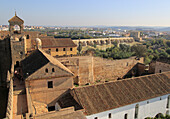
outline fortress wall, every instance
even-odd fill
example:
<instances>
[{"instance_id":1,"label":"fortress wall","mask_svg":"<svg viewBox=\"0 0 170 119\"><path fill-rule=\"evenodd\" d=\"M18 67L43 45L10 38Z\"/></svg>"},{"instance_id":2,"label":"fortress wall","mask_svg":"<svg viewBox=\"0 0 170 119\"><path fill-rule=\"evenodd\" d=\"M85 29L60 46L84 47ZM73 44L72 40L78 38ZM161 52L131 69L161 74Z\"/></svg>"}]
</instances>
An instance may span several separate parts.
<instances>
[{"instance_id":1,"label":"fortress wall","mask_svg":"<svg viewBox=\"0 0 170 119\"><path fill-rule=\"evenodd\" d=\"M137 60L134 58L125 59L117 60L111 60L98 57L86 56L79 56L74 57L68 57L58 58L59 62L60 61L69 69L75 74L74 81L74 83L76 83L80 85L84 85L88 83L95 83L97 80L97 82L102 81L116 80L119 78L123 78L124 74L125 75L139 62L143 63L143 58L140 59L142 60Z\"/></svg>"},{"instance_id":2,"label":"fortress wall","mask_svg":"<svg viewBox=\"0 0 170 119\"><path fill-rule=\"evenodd\" d=\"M128 59L114 60L110 60L97 57L95 57L94 60L94 75L95 81L100 81L117 80L119 78L123 78L123 76L127 74L137 63L138 61L134 59Z\"/></svg>"}]
</instances>

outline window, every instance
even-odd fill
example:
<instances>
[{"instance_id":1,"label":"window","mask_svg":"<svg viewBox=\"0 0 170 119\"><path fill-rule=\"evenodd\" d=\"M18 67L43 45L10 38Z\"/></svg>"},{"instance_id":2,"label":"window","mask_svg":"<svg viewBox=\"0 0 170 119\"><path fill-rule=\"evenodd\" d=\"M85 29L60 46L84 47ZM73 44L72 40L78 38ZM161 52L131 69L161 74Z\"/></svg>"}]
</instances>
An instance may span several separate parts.
<instances>
[{"instance_id":1,"label":"window","mask_svg":"<svg viewBox=\"0 0 170 119\"><path fill-rule=\"evenodd\" d=\"M55 72L55 70L56 69L52 68L52 72Z\"/></svg>"},{"instance_id":2,"label":"window","mask_svg":"<svg viewBox=\"0 0 170 119\"><path fill-rule=\"evenodd\" d=\"M53 88L53 81L48 81L48 88Z\"/></svg>"},{"instance_id":3,"label":"window","mask_svg":"<svg viewBox=\"0 0 170 119\"><path fill-rule=\"evenodd\" d=\"M26 39L29 39L29 35L28 36L27 34Z\"/></svg>"},{"instance_id":4,"label":"window","mask_svg":"<svg viewBox=\"0 0 170 119\"><path fill-rule=\"evenodd\" d=\"M24 55L23 54L22 50L21 52L19 52L20 55Z\"/></svg>"},{"instance_id":5,"label":"window","mask_svg":"<svg viewBox=\"0 0 170 119\"><path fill-rule=\"evenodd\" d=\"M16 61L16 65L14 66L19 67L19 61Z\"/></svg>"},{"instance_id":6,"label":"window","mask_svg":"<svg viewBox=\"0 0 170 119\"><path fill-rule=\"evenodd\" d=\"M163 71L159 70L159 74L160 73Z\"/></svg>"},{"instance_id":7,"label":"window","mask_svg":"<svg viewBox=\"0 0 170 119\"><path fill-rule=\"evenodd\" d=\"M170 102L170 96L169 94L167 101L167 108L169 108Z\"/></svg>"},{"instance_id":8,"label":"window","mask_svg":"<svg viewBox=\"0 0 170 119\"><path fill-rule=\"evenodd\" d=\"M63 52L64 51L67 49L63 48Z\"/></svg>"},{"instance_id":9,"label":"window","mask_svg":"<svg viewBox=\"0 0 170 119\"><path fill-rule=\"evenodd\" d=\"M48 69L46 67L45 72L48 73Z\"/></svg>"},{"instance_id":10,"label":"window","mask_svg":"<svg viewBox=\"0 0 170 119\"><path fill-rule=\"evenodd\" d=\"M54 111L55 110L55 106L50 106L52 107L48 107L48 111Z\"/></svg>"},{"instance_id":11,"label":"window","mask_svg":"<svg viewBox=\"0 0 170 119\"><path fill-rule=\"evenodd\" d=\"M110 114L109 112L108 118L112 118L111 112Z\"/></svg>"},{"instance_id":12,"label":"window","mask_svg":"<svg viewBox=\"0 0 170 119\"><path fill-rule=\"evenodd\" d=\"M58 52L58 48L56 48L56 52Z\"/></svg>"},{"instance_id":13,"label":"window","mask_svg":"<svg viewBox=\"0 0 170 119\"><path fill-rule=\"evenodd\" d=\"M127 113L124 115L124 119L127 119L128 114Z\"/></svg>"},{"instance_id":14,"label":"window","mask_svg":"<svg viewBox=\"0 0 170 119\"><path fill-rule=\"evenodd\" d=\"M135 109L135 118L133 119L138 119L138 116L139 104L136 104Z\"/></svg>"},{"instance_id":15,"label":"window","mask_svg":"<svg viewBox=\"0 0 170 119\"><path fill-rule=\"evenodd\" d=\"M72 51L72 48L70 48L70 51Z\"/></svg>"},{"instance_id":16,"label":"window","mask_svg":"<svg viewBox=\"0 0 170 119\"><path fill-rule=\"evenodd\" d=\"M127 64L126 66L128 66L128 61Z\"/></svg>"},{"instance_id":17,"label":"window","mask_svg":"<svg viewBox=\"0 0 170 119\"><path fill-rule=\"evenodd\" d=\"M98 117L93 118L96 119L98 119Z\"/></svg>"}]
</instances>

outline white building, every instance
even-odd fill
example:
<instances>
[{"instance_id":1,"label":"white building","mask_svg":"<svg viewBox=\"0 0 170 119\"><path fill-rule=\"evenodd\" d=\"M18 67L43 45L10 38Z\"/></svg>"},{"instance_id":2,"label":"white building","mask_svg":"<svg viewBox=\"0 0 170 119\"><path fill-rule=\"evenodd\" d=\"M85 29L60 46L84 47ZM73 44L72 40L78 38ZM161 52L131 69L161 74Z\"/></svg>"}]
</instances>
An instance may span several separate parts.
<instances>
[{"instance_id":1,"label":"white building","mask_svg":"<svg viewBox=\"0 0 170 119\"><path fill-rule=\"evenodd\" d=\"M170 98L170 72L163 72L165 73L161 73L144 76L127 79L111 82L107 82L107 83L81 87L71 89L68 94L64 95L61 99L58 100L58 103L62 109L63 108L70 106L74 106L76 111L77 110L82 110L86 116L87 119L144 119L148 117L153 117L157 116L161 114L166 115L164 114L169 114Z\"/></svg>"},{"instance_id":2,"label":"white building","mask_svg":"<svg viewBox=\"0 0 170 119\"><path fill-rule=\"evenodd\" d=\"M147 100L132 104L118 108L102 112L87 116L86 115L87 119L144 119L148 117L154 117L159 114L169 114L169 108L166 107L169 107L169 100L168 95L163 95L165 96L162 96L154 98Z\"/></svg>"}]
</instances>

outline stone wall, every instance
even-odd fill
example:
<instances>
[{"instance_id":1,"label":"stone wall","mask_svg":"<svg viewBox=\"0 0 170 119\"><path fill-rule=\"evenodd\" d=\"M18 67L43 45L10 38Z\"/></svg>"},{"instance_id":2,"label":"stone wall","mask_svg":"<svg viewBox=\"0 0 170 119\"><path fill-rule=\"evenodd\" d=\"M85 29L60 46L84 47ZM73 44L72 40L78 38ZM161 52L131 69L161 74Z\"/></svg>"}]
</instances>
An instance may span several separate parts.
<instances>
[{"instance_id":1,"label":"stone wall","mask_svg":"<svg viewBox=\"0 0 170 119\"><path fill-rule=\"evenodd\" d=\"M159 73L163 72L170 71L170 64L162 62L156 61L154 61L150 63L149 68L149 73Z\"/></svg>"},{"instance_id":2,"label":"stone wall","mask_svg":"<svg viewBox=\"0 0 170 119\"><path fill-rule=\"evenodd\" d=\"M89 83L93 83L103 81L115 80L123 78L124 76L125 75L139 62L143 63L143 58L140 59L142 60L137 60L134 58L125 59L119 60L111 60L98 57L86 56L76 56L74 57L68 57L58 58L58 60L62 63L69 69L74 73L74 82L75 84L84 85Z\"/></svg>"},{"instance_id":3,"label":"stone wall","mask_svg":"<svg viewBox=\"0 0 170 119\"><path fill-rule=\"evenodd\" d=\"M12 60L13 64L16 64L16 62L20 62L21 60L25 58L25 47L24 43L25 43L23 38L21 41L15 41L11 39L11 50Z\"/></svg>"},{"instance_id":4,"label":"stone wall","mask_svg":"<svg viewBox=\"0 0 170 119\"><path fill-rule=\"evenodd\" d=\"M170 64L166 63L164 63L156 61L155 68L155 73L159 73L163 72L170 71Z\"/></svg>"},{"instance_id":5,"label":"stone wall","mask_svg":"<svg viewBox=\"0 0 170 119\"><path fill-rule=\"evenodd\" d=\"M70 88L74 87L73 86L72 78L68 77L62 77L60 78L52 78L33 80L27 81L26 84L29 88L30 93L32 101L36 101L47 104L49 106L54 106L56 102L56 101L58 98L60 96ZM48 81L53 81L53 88L48 88Z\"/></svg>"},{"instance_id":6,"label":"stone wall","mask_svg":"<svg viewBox=\"0 0 170 119\"><path fill-rule=\"evenodd\" d=\"M121 43L130 43L134 42L134 41L133 37L121 37L119 38L101 38L91 39L87 39L73 40L74 44L75 43L78 47L80 43L81 45L85 46L90 45L95 45L93 44L97 45L112 44L114 44L114 42Z\"/></svg>"},{"instance_id":7,"label":"stone wall","mask_svg":"<svg viewBox=\"0 0 170 119\"><path fill-rule=\"evenodd\" d=\"M7 73L9 71L11 72L12 61L11 56L10 40L10 39L9 37L4 38L6 39L0 40L0 86L2 85L6 85Z\"/></svg>"},{"instance_id":8,"label":"stone wall","mask_svg":"<svg viewBox=\"0 0 170 119\"><path fill-rule=\"evenodd\" d=\"M62 47L60 48L42 48L44 51L49 52L51 53L48 53L52 56L57 56L70 55L76 55L77 53L77 47L66 47L65 46L65 51L63 50L64 46L62 49ZM49 49L50 49L50 50L49 51ZM56 49L57 49L57 50L56 51Z\"/></svg>"},{"instance_id":9,"label":"stone wall","mask_svg":"<svg viewBox=\"0 0 170 119\"><path fill-rule=\"evenodd\" d=\"M9 77L11 76L6 76L10 79L6 79L10 81L9 87L8 100L6 114L6 118L9 119L13 119L13 80ZM10 75L9 72L8 75Z\"/></svg>"},{"instance_id":10,"label":"stone wall","mask_svg":"<svg viewBox=\"0 0 170 119\"><path fill-rule=\"evenodd\" d=\"M94 60L94 64L93 68L94 72L94 77L95 81L104 81L115 80L123 78L124 76L125 75L137 64L138 60L134 59L134 58L118 60L110 60L97 57L95 57Z\"/></svg>"},{"instance_id":11,"label":"stone wall","mask_svg":"<svg viewBox=\"0 0 170 119\"><path fill-rule=\"evenodd\" d=\"M35 118L37 119L41 119L52 118L56 118L54 117L61 115L59 116L67 114L75 112L74 111L74 107L67 107L69 108L65 108L58 111L54 111L46 113L40 115L36 115Z\"/></svg>"}]
</instances>

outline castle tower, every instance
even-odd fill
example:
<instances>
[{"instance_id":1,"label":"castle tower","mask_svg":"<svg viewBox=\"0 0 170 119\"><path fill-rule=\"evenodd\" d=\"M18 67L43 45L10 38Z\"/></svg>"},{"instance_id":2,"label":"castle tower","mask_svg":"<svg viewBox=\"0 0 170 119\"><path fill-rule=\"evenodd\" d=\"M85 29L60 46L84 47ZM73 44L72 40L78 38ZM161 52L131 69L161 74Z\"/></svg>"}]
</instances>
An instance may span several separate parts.
<instances>
[{"instance_id":1,"label":"castle tower","mask_svg":"<svg viewBox=\"0 0 170 119\"><path fill-rule=\"evenodd\" d=\"M13 17L9 20L8 19L9 25L10 36L11 35L15 34L19 34L23 33L23 26L24 22L21 18L20 19L17 15L15 11L15 16ZM19 26L18 27L20 28L16 30L15 27Z\"/></svg>"}]
</instances>

